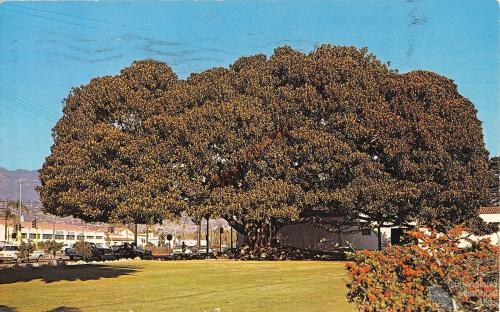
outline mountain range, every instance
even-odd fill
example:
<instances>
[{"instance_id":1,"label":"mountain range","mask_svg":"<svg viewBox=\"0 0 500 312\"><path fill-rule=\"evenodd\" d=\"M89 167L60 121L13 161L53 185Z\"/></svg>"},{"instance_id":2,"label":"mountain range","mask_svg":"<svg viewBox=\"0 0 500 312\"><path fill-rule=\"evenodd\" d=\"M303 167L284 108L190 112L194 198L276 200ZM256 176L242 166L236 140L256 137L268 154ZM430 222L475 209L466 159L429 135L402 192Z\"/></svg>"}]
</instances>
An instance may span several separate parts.
<instances>
[{"instance_id":1,"label":"mountain range","mask_svg":"<svg viewBox=\"0 0 500 312\"><path fill-rule=\"evenodd\" d=\"M37 170L32 171L22 169L14 170L10 170L0 167L0 211L3 209L5 200L18 201L20 192L19 185L21 180L21 197L22 201L28 208L29 212L22 215L26 221L36 219L42 222L73 224L81 224L81 220L70 217L63 218L43 213L39 196L35 189L40 183ZM179 232L183 231L190 232L196 232L197 226L192 222L190 218L185 215L176 221L164 222L164 226L170 230ZM211 220L211 226L219 227L225 225L225 221L219 219L215 220Z\"/></svg>"},{"instance_id":2,"label":"mountain range","mask_svg":"<svg viewBox=\"0 0 500 312\"><path fill-rule=\"evenodd\" d=\"M14 170L10 170L0 167L0 200L19 200L20 194L22 202L29 202L35 205L39 205L40 201L39 196L35 189L40 183L38 176L38 171L36 170L31 171L22 169ZM21 188L19 187L21 182Z\"/></svg>"}]
</instances>

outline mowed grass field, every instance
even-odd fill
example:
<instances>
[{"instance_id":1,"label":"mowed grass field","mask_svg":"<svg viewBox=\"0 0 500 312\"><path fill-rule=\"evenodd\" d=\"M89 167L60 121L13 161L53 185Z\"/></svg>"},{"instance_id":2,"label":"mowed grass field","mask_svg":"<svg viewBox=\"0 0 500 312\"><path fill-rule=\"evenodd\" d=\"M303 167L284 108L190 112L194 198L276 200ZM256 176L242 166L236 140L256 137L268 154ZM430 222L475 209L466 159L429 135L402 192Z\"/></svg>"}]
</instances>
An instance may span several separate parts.
<instances>
[{"instance_id":1,"label":"mowed grass field","mask_svg":"<svg viewBox=\"0 0 500 312\"><path fill-rule=\"evenodd\" d=\"M234 261L226 260L174 261L135 261L131 260L102 264L91 264L58 268L41 268L26 270L0 269L0 311L84 311L281 311L355 311L346 299L346 275L343 262L290 261L280 262Z\"/></svg>"}]
</instances>

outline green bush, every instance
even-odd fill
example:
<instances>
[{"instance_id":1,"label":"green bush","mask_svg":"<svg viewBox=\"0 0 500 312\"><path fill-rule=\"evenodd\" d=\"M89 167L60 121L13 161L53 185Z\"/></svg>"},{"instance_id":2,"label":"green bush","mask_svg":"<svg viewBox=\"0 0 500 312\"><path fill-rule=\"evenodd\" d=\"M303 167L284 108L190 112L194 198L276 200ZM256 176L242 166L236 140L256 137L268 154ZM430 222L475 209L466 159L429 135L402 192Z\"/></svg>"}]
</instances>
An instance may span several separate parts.
<instances>
[{"instance_id":1,"label":"green bush","mask_svg":"<svg viewBox=\"0 0 500 312\"><path fill-rule=\"evenodd\" d=\"M86 260L90 259L92 256L92 250L90 244L83 241L78 241L74 246L76 256Z\"/></svg>"},{"instance_id":2,"label":"green bush","mask_svg":"<svg viewBox=\"0 0 500 312\"><path fill-rule=\"evenodd\" d=\"M21 242L18 253L18 262L27 261L29 262L29 256L34 250L34 246L29 242Z\"/></svg>"},{"instance_id":3,"label":"green bush","mask_svg":"<svg viewBox=\"0 0 500 312\"><path fill-rule=\"evenodd\" d=\"M394 246L382 251L369 251L357 252L346 266L350 277L348 298L353 302L357 304L361 311L442 311L446 308L439 305L430 290L438 288L444 292L445 296L453 299L460 311L478 311L491 312L498 311L498 298L499 250L497 246L492 245L488 239L475 242L469 241L469 247L461 247L464 232L462 228L456 228L445 235L432 231L415 231L410 234L414 239L412 243L404 246Z\"/></svg>"},{"instance_id":4,"label":"green bush","mask_svg":"<svg viewBox=\"0 0 500 312\"><path fill-rule=\"evenodd\" d=\"M65 244L57 242L54 240L48 240L50 241L43 242L40 244L38 245L46 252L44 253L49 254L55 257L57 251L61 250L64 245Z\"/></svg>"}]
</instances>

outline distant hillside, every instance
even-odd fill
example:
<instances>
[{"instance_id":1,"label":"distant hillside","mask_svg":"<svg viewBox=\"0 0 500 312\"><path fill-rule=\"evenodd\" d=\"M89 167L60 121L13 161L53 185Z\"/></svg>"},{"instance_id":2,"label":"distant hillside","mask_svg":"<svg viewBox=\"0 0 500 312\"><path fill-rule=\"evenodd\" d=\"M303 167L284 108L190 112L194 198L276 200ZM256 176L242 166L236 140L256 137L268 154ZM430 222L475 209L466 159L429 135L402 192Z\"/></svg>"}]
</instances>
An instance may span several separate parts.
<instances>
[{"instance_id":1,"label":"distant hillside","mask_svg":"<svg viewBox=\"0 0 500 312\"><path fill-rule=\"evenodd\" d=\"M41 205L38 193L34 190L40 183L37 170L31 171L20 169L11 171L4 168L0 167L0 211L3 211L3 200L13 200L17 201L19 198L19 181L21 178L22 188L22 201L28 206L29 212L23 214L24 220L32 220L35 218L41 222L73 224L81 224L81 220L70 217L63 218L51 215L45 214L41 211ZM173 222L166 221L161 227L170 232L182 232L191 233L197 231L197 225L194 224L189 217L185 216ZM227 224L224 220L219 219L217 220L211 220L211 227L217 228Z\"/></svg>"},{"instance_id":2,"label":"distant hillside","mask_svg":"<svg viewBox=\"0 0 500 312\"><path fill-rule=\"evenodd\" d=\"M21 198L23 202L28 208L28 212L22 212L24 220L29 221L35 219L35 218L41 222L77 224L81 224L81 220L69 217L63 218L43 213L38 193L35 191L35 187L39 185L38 172L35 170L31 171L22 169L14 170L10 170L0 167L0 211L4 210L4 200L11 200L15 201L19 200L19 181L21 181Z\"/></svg>"},{"instance_id":3,"label":"distant hillside","mask_svg":"<svg viewBox=\"0 0 500 312\"><path fill-rule=\"evenodd\" d=\"M20 169L11 171L4 168L0 167L0 199L15 200L19 200L19 180L21 180L22 185L22 200L27 202L31 202L37 204L40 202L38 194L35 190L36 186L40 185L40 182L38 178L38 174L37 170L31 171Z\"/></svg>"}]
</instances>

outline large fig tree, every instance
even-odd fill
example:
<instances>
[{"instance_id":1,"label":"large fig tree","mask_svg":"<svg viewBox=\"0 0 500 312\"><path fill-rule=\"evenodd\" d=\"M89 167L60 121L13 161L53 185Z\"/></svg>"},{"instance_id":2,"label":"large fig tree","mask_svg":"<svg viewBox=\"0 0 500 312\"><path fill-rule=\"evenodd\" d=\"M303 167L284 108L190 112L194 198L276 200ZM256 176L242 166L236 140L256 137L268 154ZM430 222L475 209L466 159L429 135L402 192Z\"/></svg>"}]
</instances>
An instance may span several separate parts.
<instances>
[{"instance_id":1,"label":"large fig tree","mask_svg":"<svg viewBox=\"0 0 500 312\"><path fill-rule=\"evenodd\" d=\"M281 225L301 219L324 224L329 216L341 217L347 221L361 220L379 227L417 222L445 229L460 222L482 228L477 211L487 198L491 179L481 126L472 103L459 94L453 81L430 72L418 71L402 74L391 70L364 49L323 45L307 55L287 47L278 48L270 58L262 55L241 58L227 69L217 67L179 81L166 65L152 61L138 62L117 76L95 79L89 85L73 90L66 102L64 116L55 127L52 152L41 171L41 195L46 211L62 215L72 215L95 221L125 218L144 221L185 211L194 219L222 217L247 238L245 243L255 248L272 244L274 235Z\"/></svg>"}]
</instances>

